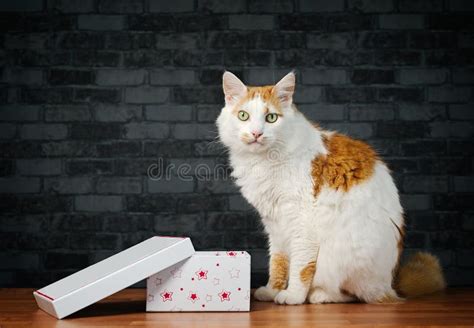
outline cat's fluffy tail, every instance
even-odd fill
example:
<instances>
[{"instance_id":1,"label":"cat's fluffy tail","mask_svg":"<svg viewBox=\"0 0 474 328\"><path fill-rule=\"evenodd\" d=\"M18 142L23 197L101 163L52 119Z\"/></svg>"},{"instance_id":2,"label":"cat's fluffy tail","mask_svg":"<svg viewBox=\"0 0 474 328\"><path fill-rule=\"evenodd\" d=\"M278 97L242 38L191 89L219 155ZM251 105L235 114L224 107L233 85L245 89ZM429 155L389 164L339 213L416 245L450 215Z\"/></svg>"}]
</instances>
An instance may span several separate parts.
<instances>
[{"instance_id":1,"label":"cat's fluffy tail","mask_svg":"<svg viewBox=\"0 0 474 328\"><path fill-rule=\"evenodd\" d=\"M419 252L415 254L405 263L400 267L395 278L395 289L400 296L407 297L414 297L432 293L446 288L446 284L442 269L438 259L429 253Z\"/></svg>"}]
</instances>

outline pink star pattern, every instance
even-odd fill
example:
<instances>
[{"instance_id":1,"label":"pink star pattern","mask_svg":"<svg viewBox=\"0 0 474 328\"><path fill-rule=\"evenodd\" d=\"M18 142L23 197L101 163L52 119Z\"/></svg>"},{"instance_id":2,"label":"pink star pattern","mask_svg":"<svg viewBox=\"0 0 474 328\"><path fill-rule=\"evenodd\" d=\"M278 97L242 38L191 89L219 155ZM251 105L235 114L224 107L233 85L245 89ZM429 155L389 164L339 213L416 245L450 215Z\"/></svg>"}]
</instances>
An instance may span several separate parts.
<instances>
[{"instance_id":1,"label":"pink star pattern","mask_svg":"<svg viewBox=\"0 0 474 328\"><path fill-rule=\"evenodd\" d=\"M231 292L228 291L224 291L224 290L218 294L221 299L221 302L228 301L230 301L230 296Z\"/></svg>"},{"instance_id":2,"label":"pink star pattern","mask_svg":"<svg viewBox=\"0 0 474 328\"><path fill-rule=\"evenodd\" d=\"M230 278L233 279L238 279L240 274L240 270L236 269L237 268L231 268L233 269L228 271L230 275Z\"/></svg>"},{"instance_id":3,"label":"pink star pattern","mask_svg":"<svg viewBox=\"0 0 474 328\"><path fill-rule=\"evenodd\" d=\"M207 276L208 270L203 270L201 269L195 273L197 275L198 279L199 280L203 279L206 280L207 278Z\"/></svg>"},{"instance_id":4,"label":"pink star pattern","mask_svg":"<svg viewBox=\"0 0 474 328\"><path fill-rule=\"evenodd\" d=\"M165 291L160 294L161 298L162 296L162 301L164 302L168 301L172 301L172 298L173 292L170 292L165 290Z\"/></svg>"},{"instance_id":5,"label":"pink star pattern","mask_svg":"<svg viewBox=\"0 0 474 328\"><path fill-rule=\"evenodd\" d=\"M187 261L180 263L153 275L147 281L148 292L146 293L147 303L147 311L227 311L248 311L252 295L249 287L250 259L248 253L239 250L217 251L198 253Z\"/></svg>"},{"instance_id":6,"label":"pink star pattern","mask_svg":"<svg viewBox=\"0 0 474 328\"><path fill-rule=\"evenodd\" d=\"M198 300L200 299L197 294L198 293L192 292L190 292L188 298L190 300L194 303Z\"/></svg>"}]
</instances>

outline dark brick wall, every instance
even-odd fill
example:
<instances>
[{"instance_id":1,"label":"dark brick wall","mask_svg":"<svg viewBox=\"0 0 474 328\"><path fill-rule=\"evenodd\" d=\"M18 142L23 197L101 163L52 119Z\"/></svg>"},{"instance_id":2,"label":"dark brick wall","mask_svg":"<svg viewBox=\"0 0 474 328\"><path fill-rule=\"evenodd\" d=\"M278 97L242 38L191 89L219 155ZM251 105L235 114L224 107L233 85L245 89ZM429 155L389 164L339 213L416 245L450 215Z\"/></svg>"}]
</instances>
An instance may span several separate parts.
<instances>
[{"instance_id":1,"label":"dark brick wall","mask_svg":"<svg viewBox=\"0 0 474 328\"><path fill-rule=\"evenodd\" d=\"M474 0L342 0L314 1L292 0L265 1L235 0L18 0L1 2L0 70L0 286L41 286L155 234L190 235L197 249L248 249L252 254L255 286L265 280L265 238L256 217L231 182L221 178L228 170L225 153L213 140L216 136L214 121L222 104L221 75L225 67L252 83L272 83L294 67L298 75L296 101L301 109L324 127L340 130L372 143L390 164L401 192L408 220L407 250L427 249L440 256L452 285L474 284L474 185L473 170ZM161 162L167 167L174 166L170 181L153 181L147 177L147 170ZM216 169L216 179L198 179L195 175L201 163ZM177 172L183 163L190 163L191 172ZM176 174L187 175L188 179L178 179Z\"/></svg>"}]
</instances>

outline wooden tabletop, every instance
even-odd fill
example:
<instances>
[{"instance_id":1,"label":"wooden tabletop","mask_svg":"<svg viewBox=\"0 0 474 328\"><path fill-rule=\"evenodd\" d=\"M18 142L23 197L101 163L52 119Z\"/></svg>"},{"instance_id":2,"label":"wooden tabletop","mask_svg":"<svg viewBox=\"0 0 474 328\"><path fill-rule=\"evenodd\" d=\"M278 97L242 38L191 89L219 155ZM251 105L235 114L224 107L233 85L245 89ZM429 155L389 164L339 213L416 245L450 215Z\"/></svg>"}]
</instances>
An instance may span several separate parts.
<instances>
[{"instance_id":1,"label":"wooden tabletop","mask_svg":"<svg viewBox=\"0 0 474 328\"><path fill-rule=\"evenodd\" d=\"M474 289L451 289L443 293L410 300L402 304L390 305L342 304L287 306L252 301L252 312L238 313L145 313L145 289L126 289L63 320L56 319L38 309L32 295L32 289L0 289L0 327L131 327L220 327L304 327L353 326L363 327L384 326L465 326L474 327Z\"/></svg>"}]
</instances>

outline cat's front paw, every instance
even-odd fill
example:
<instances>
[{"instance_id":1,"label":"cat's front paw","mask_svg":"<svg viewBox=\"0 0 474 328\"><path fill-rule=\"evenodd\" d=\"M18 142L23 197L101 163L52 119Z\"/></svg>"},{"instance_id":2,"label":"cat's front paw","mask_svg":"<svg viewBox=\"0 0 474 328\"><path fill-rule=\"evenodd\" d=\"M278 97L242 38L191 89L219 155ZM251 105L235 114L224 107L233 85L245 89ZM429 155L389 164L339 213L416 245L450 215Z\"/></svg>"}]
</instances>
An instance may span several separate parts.
<instances>
[{"instance_id":1,"label":"cat's front paw","mask_svg":"<svg viewBox=\"0 0 474 328\"><path fill-rule=\"evenodd\" d=\"M276 296L274 300L276 304L283 304L294 305L303 304L305 301L306 296L304 293L291 291L287 290L281 290Z\"/></svg>"},{"instance_id":2,"label":"cat's front paw","mask_svg":"<svg viewBox=\"0 0 474 328\"><path fill-rule=\"evenodd\" d=\"M270 288L266 286L261 286L263 287L260 287L255 291L254 296L258 301L273 301L278 292L278 290Z\"/></svg>"}]
</instances>

